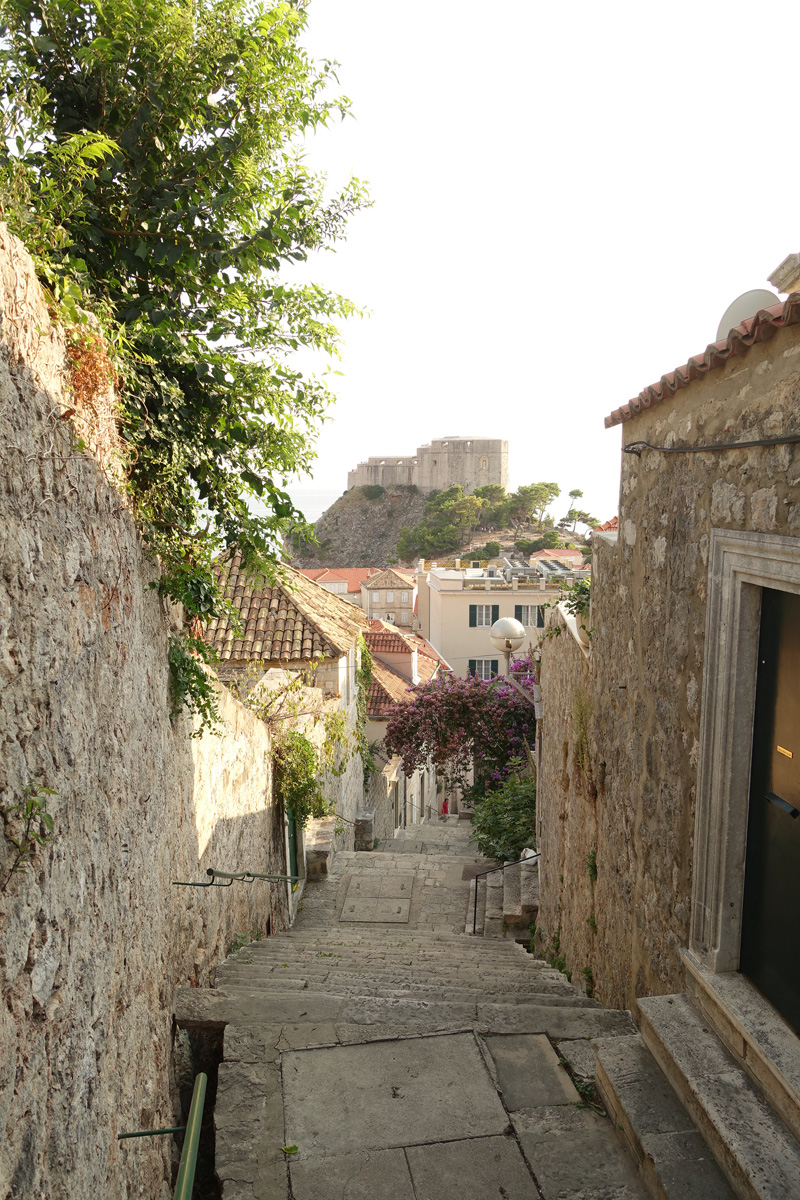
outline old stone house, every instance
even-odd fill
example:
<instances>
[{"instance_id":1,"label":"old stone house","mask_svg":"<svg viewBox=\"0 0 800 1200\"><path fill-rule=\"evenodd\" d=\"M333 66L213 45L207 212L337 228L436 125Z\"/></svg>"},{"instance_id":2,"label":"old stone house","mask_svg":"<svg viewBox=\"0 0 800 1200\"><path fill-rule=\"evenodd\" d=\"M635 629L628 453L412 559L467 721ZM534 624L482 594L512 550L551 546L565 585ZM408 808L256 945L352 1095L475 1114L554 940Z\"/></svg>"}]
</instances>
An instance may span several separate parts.
<instances>
[{"instance_id":1,"label":"old stone house","mask_svg":"<svg viewBox=\"0 0 800 1200\"><path fill-rule=\"evenodd\" d=\"M734 1055L759 1080L797 1134L800 1007L796 913L800 907L797 812L800 807L800 718L796 700L800 655L800 293L747 320L605 419L623 434L618 530L594 532L590 647L581 646L574 621L562 605L552 611L542 650L537 831L542 857L538 949L588 983L605 1005L630 1007L639 1019L644 998L688 991Z\"/></svg>"},{"instance_id":2,"label":"old stone house","mask_svg":"<svg viewBox=\"0 0 800 1200\"><path fill-rule=\"evenodd\" d=\"M396 705L410 701L412 687L433 680L443 670L449 670L448 664L424 638L406 633L383 621L371 621L365 639L372 658L372 678L368 694L366 735L371 744L383 743L388 720ZM420 824L438 815L435 770L432 763L406 777L402 770L402 758L393 755L373 777L366 805L375 812L375 834L380 837L390 837L399 829L411 824Z\"/></svg>"},{"instance_id":3,"label":"old stone house","mask_svg":"<svg viewBox=\"0 0 800 1200\"><path fill-rule=\"evenodd\" d=\"M413 575L391 568L386 568L361 581L361 607L371 619L385 621L409 630L414 623L417 597L417 583Z\"/></svg>"},{"instance_id":4,"label":"old stone house","mask_svg":"<svg viewBox=\"0 0 800 1200\"><path fill-rule=\"evenodd\" d=\"M242 694L250 692L263 681L279 686L285 674L301 676L309 694L302 710L306 720L298 725L320 746L326 735L325 714L343 714L351 751L357 724L358 671L360 667L360 638L367 626L367 619L358 608L309 579L296 569L284 565L274 583L244 570L239 554L220 566L225 595L240 619L238 628L225 616L210 621L205 635L220 658L219 676ZM339 819L308 823L305 840L323 844L322 856L337 849L353 849L355 822L363 803L363 769L360 755L352 752L343 775L325 775L323 789ZM288 842L293 874L304 874L303 833L287 813Z\"/></svg>"}]
</instances>

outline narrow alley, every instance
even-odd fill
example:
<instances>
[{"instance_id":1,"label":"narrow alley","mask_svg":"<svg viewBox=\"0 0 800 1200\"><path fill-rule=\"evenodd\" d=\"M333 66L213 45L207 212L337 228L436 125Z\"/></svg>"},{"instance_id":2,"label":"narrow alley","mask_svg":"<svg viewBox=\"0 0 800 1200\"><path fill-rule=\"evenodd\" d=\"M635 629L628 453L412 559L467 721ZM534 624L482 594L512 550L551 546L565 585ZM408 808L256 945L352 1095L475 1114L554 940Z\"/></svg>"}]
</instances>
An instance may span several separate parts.
<instances>
[{"instance_id":1,"label":"narrow alley","mask_svg":"<svg viewBox=\"0 0 800 1200\"><path fill-rule=\"evenodd\" d=\"M178 1023L225 1025L216 1107L216 1166L226 1200L456 1200L639 1200L647 1194L608 1117L590 1099L595 1054L590 1039L631 1037L636 1031L628 1013L606 1011L514 941L465 934L472 876L485 862L468 842L468 826L453 817L436 826L408 830L373 853L339 853L326 880L308 885L294 929L249 946L227 959L217 972L215 989L183 989L175 1000ZM705 1195L729 1196L726 1186Z\"/></svg>"}]
</instances>

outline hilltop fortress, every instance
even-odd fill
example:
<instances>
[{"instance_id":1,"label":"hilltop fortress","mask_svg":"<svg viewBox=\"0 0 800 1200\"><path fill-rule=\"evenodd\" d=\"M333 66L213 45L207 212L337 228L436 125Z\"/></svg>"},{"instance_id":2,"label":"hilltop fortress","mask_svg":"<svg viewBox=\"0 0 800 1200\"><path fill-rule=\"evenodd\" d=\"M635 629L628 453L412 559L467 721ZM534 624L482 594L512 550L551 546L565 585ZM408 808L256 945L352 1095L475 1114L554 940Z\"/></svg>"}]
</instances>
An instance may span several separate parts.
<instances>
[{"instance_id":1,"label":"hilltop fortress","mask_svg":"<svg viewBox=\"0 0 800 1200\"><path fill-rule=\"evenodd\" d=\"M479 486L496 483L508 488L508 442L503 440L480 438L450 437L433 441L418 448L413 456L404 458L390 457L371 457L348 473L348 490L354 487L377 484L386 487L394 485L415 485L424 493L436 490L444 490L455 484L461 485L466 493L471 493Z\"/></svg>"}]
</instances>

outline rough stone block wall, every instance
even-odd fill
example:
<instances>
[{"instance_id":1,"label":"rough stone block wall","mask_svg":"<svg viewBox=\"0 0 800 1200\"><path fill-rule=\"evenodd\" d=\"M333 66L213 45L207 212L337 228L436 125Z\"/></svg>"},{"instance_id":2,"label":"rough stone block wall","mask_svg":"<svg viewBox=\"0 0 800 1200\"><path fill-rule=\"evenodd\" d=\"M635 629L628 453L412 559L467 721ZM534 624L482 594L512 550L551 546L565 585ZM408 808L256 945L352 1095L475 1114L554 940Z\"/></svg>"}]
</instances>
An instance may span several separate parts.
<instances>
[{"instance_id":1,"label":"rough stone block wall","mask_svg":"<svg viewBox=\"0 0 800 1200\"><path fill-rule=\"evenodd\" d=\"M30 779L57 790L48 802L55 824L52 844L38 852L31 871L11 878L0 900L0 1196L31 1200L69 1196L163 1198L171 1196L171 1138L116 1142L117 1132L174 1124L176 1092L172 1080L172 995L177 984L204 984L235 932L266 927L270 885L199 890L172 887L172 880L201 880L207 866L265 868L283 863L283 829L271 801L269 736L264 726L224 691L221 695L224 736L191 739L188 719L170 722L167 657L168 619L149 583L158 578L123 503L94 458L72 446L63 335L50 321L27 253L0 228L0 806L16 804ZM285 922L285 897L273 886L273 922ZM13 847L0 838L0 879L7 876Z\"/></svg>"},{"instance_id":2,"label":"rough stone block wall","mask_svg":"<svg viewBox=\"0 0 800 1200\"><path fill-rule=\"evenodd\" d=\"M375 814L374 837L381 839L386 839L394 836L394 817L391 800L391 786L389 782L389 777L396 768L397 759L393 759L381 770L376 771L371 777L368 791L365 800L365 807L374 810Z\"/></svg>"},{"instance_id":3,"label":"rough stone block wall","mask_svg":"<svg viewBox=\"0 0 800 1200\"><path fill-rule=\"evenodd\" d=\"M538 795L543 881L540 920L544 945L559 929L561 951L574 975L590 965L599 998L607 1005L634 1005L639 996L683 989L678 951L687 944L691 901L693 840L704 659L709 538L712 527L796 536L800 533L800 451L794 445L717 452L623 455L618 544L597 540L593 557L592 644L588 671L587 770L574 771L574 690L578 683L577 649L564 634L543 644L542 683L545 723ZM623 425L623 441L643 440L656 445L697 445L797 434L800 405L800 329L791 326ZM585 855L596 848L597 877L590 914ZM593 913L598 931L591 935L585 920Z\"/></svg>"}]
</instances>

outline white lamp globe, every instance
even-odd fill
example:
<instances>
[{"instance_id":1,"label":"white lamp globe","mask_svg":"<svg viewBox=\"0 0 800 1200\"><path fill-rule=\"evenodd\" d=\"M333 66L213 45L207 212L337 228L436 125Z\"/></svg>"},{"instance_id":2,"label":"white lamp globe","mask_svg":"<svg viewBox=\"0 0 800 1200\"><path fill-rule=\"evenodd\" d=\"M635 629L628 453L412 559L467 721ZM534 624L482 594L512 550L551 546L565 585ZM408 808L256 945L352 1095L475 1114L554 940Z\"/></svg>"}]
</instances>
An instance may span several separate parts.
<instances>
[{"instance_id":1,"label":"white lamp globe","mask_svg":"<svg viewBox=\"0 0 800 1200\"><path fill-rule=\"evenodd\" d=\"M519 649L525 639L525 630L522 624L514 618L504 617L495 622L489 631L490 640L495 648L504 653L510 653Z\"/></svg>"}]
</instances>

